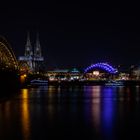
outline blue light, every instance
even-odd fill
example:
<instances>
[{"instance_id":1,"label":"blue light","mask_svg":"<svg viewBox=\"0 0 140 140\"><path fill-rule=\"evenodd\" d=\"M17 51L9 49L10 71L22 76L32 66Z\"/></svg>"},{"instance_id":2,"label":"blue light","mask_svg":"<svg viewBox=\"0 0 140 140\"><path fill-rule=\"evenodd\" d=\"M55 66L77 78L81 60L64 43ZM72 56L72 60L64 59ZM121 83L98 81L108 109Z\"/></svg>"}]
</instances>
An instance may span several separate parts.
<instances>
[{"instance_id":1,"label":"blue light","mask_svg":"<svg viewBox=\"0 0 140 140\"><path fill-rule=\"evenodd\" d=\"M95 63L97 64L93 64L88 67L85 69L85 73L89 71L90 70L94 69L95 68L99 68L104 70L110 73L111 74L116 74L118 72L117 69L114 68L110 65L106 63Z\"/></svg>"}]
</instances>

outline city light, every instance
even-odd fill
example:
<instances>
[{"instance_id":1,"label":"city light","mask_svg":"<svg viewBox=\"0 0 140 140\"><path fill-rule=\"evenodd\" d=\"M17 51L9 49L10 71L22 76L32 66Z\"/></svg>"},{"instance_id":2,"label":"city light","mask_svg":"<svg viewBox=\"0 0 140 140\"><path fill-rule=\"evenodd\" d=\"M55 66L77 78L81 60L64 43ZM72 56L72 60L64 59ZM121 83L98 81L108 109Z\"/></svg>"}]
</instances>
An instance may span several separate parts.
<instances>
[{"instance_id":1,"label":"city light","mask_svg":"<svg viewBox=\"0 0 140 140\"><path fill-rule=\"evenodd\" d=\"M93 64L86 68L84 72L86 73L91 70L97 68L99 68L106 71L111 74L115 74L119 71L118 70L114 68L110 65L106 63L95 63L97 64Z\"/></svg>"}]
</instances>

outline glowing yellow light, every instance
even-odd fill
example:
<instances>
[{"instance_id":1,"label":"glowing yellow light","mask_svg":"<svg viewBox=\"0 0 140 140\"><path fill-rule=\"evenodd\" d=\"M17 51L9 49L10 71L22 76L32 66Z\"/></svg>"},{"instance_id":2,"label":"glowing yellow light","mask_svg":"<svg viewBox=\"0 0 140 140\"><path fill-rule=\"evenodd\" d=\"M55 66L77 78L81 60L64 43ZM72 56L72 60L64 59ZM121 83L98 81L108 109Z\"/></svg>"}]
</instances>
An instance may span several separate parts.
<instances>
[{"instance_id":1,"label":"glowing yellow light","mask_svg":"<svg viewBox=\"0 0 140 140\"><path fill-rule=\"evenodd\" d=\"M21 117L22 125L22 129L24 136L25 139L29 139L30 135L30 118L29 107L28 98L29 94L28 93L28 89L23 89L22 91L22 95L21 110Z\"/></svg>"},{"instance_id":2,"label":"glowing yellow light","mask_svg":"<svg viewBox=\"0 0 140 140\"><path fill-rule=\"evenodd\" d=\"M20 76L20 82L23 83L24 83L27 76L28 75L24 74Z\"/></svg>"},{"instance_id":3,"label":"glowing yellow light","mask_svg":"<svg viewBox=\"0 0 140 140\"><path fill-rule=\"evenodd\" d=\"M27 99L28 97L28 89L22 89L22 97L23 99Z\"/></svg>"}]
</instances>

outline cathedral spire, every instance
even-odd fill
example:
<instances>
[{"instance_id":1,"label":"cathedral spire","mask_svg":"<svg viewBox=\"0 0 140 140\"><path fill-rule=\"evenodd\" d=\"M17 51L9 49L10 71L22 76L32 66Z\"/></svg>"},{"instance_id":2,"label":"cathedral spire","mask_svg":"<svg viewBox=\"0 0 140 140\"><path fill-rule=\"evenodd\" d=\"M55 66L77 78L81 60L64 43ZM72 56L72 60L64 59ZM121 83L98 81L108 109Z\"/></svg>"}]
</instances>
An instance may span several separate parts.
<instances>
[{"instance_id":1,"label":"cathedral spire","mask_svg":"<svg viewBox=\"0 0 140 140\"><path fill-rule=\"evenodd\" d=\"M41 51L41 47L39 39L39 33L37 33L36 38L36 42L35 46L34 55L36 57L41 57L42 56Z\"/></svg>"},{"instance_id":2,"label":"cathedral spire","mask_svg":"<svg viewBox=\"0 0 140 140\"><path fill-rule=\"evenodd\" d=\"M33 55L32 47L30 39L30 34L31 33L27 32L27 41L25 47L25 56L30 57Z\"/></svg>"}]
</instances>

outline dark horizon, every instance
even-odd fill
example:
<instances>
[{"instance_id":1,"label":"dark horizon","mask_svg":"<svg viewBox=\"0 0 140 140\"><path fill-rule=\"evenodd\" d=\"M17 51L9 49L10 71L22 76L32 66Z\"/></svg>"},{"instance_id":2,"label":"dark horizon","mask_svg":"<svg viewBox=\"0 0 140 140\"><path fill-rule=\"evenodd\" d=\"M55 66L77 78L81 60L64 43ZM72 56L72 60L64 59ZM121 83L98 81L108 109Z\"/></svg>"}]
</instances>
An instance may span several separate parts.
<instances>
[{"instance_id":1,"label":"dark horizon","mask_svg":"<svg viewBox=\"0 0 140 140\"><path fill-rule=\"evenodd\" d=\"M51 3L45 2L47 3L28 3L25 7L25 4L20 6L15 6L14 4L11 6L1 8L0 11L1 20L0 25L0 35L4 36L11 45L14 52L17 58L20 56L24 55L24 51L26 42L27 35L27 31L30 31L30 35L32 44L33 47L34 45L37 31L38 32L42 49L42 53L45 58L45 62L49 68L67 68L76 67L85 68L93 63L102 62L107 62L113 66L124 65L128 66L133 65L139 65L140 63L139 51L140 45L140 28L139 11L138 7L123 7L119 6L115 8L105 5L103 7L99 5L95 6L86 3L74 4L58 4L57 2Z\"/></svg>"}]
</instances>

